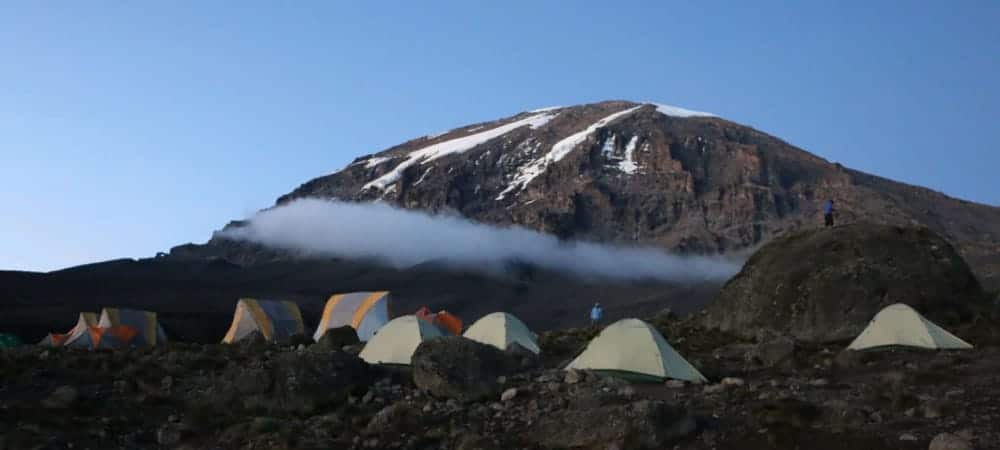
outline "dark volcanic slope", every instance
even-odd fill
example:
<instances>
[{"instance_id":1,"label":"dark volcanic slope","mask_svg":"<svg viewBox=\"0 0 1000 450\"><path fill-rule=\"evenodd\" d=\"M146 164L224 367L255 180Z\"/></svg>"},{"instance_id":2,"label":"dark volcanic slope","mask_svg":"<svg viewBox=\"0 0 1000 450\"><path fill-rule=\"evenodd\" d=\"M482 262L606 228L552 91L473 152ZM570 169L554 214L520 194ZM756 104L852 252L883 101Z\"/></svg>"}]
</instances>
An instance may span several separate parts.
<instances>
[{"instance_id":1,"label":"dark volcanic slope","mask_svg":"<svg viewBox=\"0 0 1000 450\"><path fill-rule=\"evenodd\" d=\"M182 340L202 342L218 342L227 331L237 299L242 297L273 298L296 301L302 309L308 328L317 325L325 299L333 293L363 290L392 290L395 314L411 314L421 305L453 311L469 323L483 315L500 310L513 312L539 330L583 324L594 300L602 302L610 318L639 314L651 315L668 305L676 311L687 312L700 308L717 290L717 285L671 285L656 282L640 283L586 282L527 267L512 268L506 276L488 276L426 265L405 270L395 270L358 262L328 261L288 261L264 263L244 268L221 261L175 261L161 258L145 260L122 260L84 266L48 274L0 272L0 330L18 335L30 341L39 339L49 331L64 332L72 327L79 311L98 311L105 306L133 307L157 311L169 334Z\"/></svg>"},{"instance_id":2,"label":"dark volcanic slope","mask_svg":"<svg viewBox=\"0 0 1000 450\"><path fill-rule=\"evenodd\" d=\"M612 242L639 241L678 251L704 253L736 251L754 247L783 232L821 223L820 208L824 199L835 198L841 222L866 221L898 225L925 224L955 245L988 287L1000 287L1000 208L953 199L937 192L854 171L815 156L774 137L723 119L639 103L615 101L522 114L506 119L459 128L438 136L420 138L357 160L339 172L311 180L278 200L278 205L303 196L358 201L381 199L404 207L433 211L453 210L476 221L499 224L517 224L560 236ZM240 262L253 262L254 256L242 252Z\"/></svg>"}]
</instances>

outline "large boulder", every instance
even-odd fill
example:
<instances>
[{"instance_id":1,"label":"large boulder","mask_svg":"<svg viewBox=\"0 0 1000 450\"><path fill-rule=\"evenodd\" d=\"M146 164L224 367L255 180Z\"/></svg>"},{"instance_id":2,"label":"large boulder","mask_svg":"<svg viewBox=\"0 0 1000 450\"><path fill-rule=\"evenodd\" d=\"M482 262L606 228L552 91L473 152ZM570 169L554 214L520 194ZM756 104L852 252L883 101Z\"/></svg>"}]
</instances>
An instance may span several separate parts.
<instances>
[{"instance_id":1,"label":"large boulder","mask_svg":"<svg viewBox=\"0 0 1000 450\"><path fill-rule=\"evenodd\" d=\"M463 402L474 401L498 395L499 386L496 378L510 373L520 367L521 361L491 346L458 336L449 336L425 341L418 346L412 357L413 380L417 387L437 397L452 398Z\"/></svg>"},{"instance_id":2,"label":"large boulder","mask_svg":"<svg viewBox=\"0 0 1000 450\"><path fill-rule=\"evenodd\" d=\"M597 406L586 400L579 400L570 403L566 409L555 411L544 416L525 434L525 438L544 448L566 448L604 450L609 448L632 449L653 449L670 448L671 444L697 431L696 421L686 410L655 400L642 400L630 403Z\"/></svg>"},{"instance_id":3,"label":"large boulder","mask_svg":"<svg viewBox=\"0 0 1000 450\"><path fill-rule=\"evenodd\" d=\"M339 350L346 346L351 346L361 344L356 331L352 326L343 326L334 328L328 329L311 349L314 351L332 351Z\"/></svg>"},{"instance_id":4,"label":"large boulder","mask_svg":"<svg viewBox=\"0 0 1000 450\"><path fill-rule=\"evenodd\" d=\"M707 309L704 322L708 327L720 329L746 339L751 339L763 332L788 335L799 340L819 342L846 340L855 337L882 308L894 303L907 303L932 320L945 325L967 320L985 304L985 295L969 267L948 242L926 228L862 224L851 224L831 228L807 230L773 240L754 254L737 275L726 283L716 300Z\"/></svg>"}]
</instances>

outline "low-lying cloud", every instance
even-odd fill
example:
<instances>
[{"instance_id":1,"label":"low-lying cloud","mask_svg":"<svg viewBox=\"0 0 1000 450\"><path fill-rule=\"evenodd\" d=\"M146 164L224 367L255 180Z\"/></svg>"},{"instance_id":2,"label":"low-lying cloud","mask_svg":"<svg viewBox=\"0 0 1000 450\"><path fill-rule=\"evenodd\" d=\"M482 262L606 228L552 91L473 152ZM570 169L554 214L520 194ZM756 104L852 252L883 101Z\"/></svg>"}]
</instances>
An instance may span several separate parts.
<instances>
[{"instance_id":1,"label":"low-lying cloud","mask_svg":"<svg viewBox=\"0 0 1000 450\"><path fill-rule=\"evenodd\" d=\"M622 247L584 242L561 241L553 236L517 227L500 227L476 223L460 217L433 215L422 212L395 208L383 203L352 203L310 199L302 199L257 213L242 227L225 230L221 234L228 239L249 241L310 256L375 259L400 269L429 261L441 262L473 270L494 271L515 260L582 277L601 277L626 280L653 279L674 281L719 280L728 278L739 270L739 264L721 258L673 255L655 248Z\"/></svg>"}]
</instances>

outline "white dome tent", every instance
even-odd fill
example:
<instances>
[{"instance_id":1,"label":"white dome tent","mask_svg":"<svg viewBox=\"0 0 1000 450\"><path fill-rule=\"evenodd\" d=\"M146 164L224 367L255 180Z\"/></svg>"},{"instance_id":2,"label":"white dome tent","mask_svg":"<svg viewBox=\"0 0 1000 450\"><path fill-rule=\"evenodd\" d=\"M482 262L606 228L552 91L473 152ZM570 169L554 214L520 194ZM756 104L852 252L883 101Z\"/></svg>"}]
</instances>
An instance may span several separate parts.
<instances>
[{"instance_id":1,"label":"white dome tent","mask_svg":"<svg viewBox=\"0 0 1000 450\"><path fill-rule=\"evenodd\" d=\"M886 307L879 312L857 338L847 348L851 350L860 350L891 346L903 346L933 349L971 349L972 345L957 337L925 318L907 304L897 303Z\"/></svg>"},{"instance_id":2,"label":"white dome tent","mask_svg":"<svg viewBox=\"0 0 1000 450\"><path fill-rule=\"evenodd\" d=\"M637 319L622 319L610 325L591 341L583 352L567 365L566 369L590 370L609 373L636 380L661 380L670 378L688 381L703 382L708 381L700 372L673 349L656 329L647 323Z\"/></svg>"},{"instance_id":3,"label":"white dome tent","mask_svg":"<svg viewBox=\"0 0 1000 450\"><path fill-rule=\"evenodd\" d=\"M521 320L511 314L503 312L494 312L479 319L466 330L463 336L469 339L496 347L505 351L511 344L515 343L536 354L541 353L537 341L537 335L531 331Z\"/></svg>"}]
</instances>

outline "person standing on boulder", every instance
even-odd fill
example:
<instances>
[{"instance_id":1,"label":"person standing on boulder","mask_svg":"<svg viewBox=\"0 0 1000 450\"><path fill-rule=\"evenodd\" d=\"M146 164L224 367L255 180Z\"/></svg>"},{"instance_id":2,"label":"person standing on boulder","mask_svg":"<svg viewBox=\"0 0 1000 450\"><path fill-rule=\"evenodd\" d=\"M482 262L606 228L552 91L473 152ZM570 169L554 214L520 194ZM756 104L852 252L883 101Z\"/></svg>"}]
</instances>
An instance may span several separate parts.
<instances>
[{"instance_id":1,"label":"person standing on boulder","mask_svg":"<svg viewBox=\"0 0 1000 450\"><path fill-rule=\"evenodd\" d=\"M831 199L825 203L824 207L824 211L825 227L832 227L834 224L833 211L834 213L833 206L833 200Z\"/></svg>"},{"instance_id":2,"label":"person standing on boulder","mask_svg":"<svg viewBox=\"0 0 1000 450\"><path fill-rule=\"evenodd\" d=\"M591 310L590 316L591 322L591 326L597 326L599 322L603 316L603 310L599 303L595 301L595 303Z\"/></svg>"}]
</instances>

